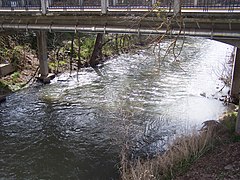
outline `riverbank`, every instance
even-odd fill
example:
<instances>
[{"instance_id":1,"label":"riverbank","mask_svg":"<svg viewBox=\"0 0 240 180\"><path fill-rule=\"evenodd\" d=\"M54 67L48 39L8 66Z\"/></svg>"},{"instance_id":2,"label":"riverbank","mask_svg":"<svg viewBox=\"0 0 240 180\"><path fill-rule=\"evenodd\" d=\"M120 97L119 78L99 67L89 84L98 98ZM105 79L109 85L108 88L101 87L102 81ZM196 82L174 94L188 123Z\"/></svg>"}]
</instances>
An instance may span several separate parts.
<instances>
[{"instance_id":1,"label":"riverbank","mask_svg":"<svg viewBox=\"0 0 240 180\"><path fill-rule=\"evenodd\" d=\"M225 142L217 146L212 150L201 157L189 167L187 171L182 175L180 175L175 179L178 180L195 179L202 180L225 179L232 180L236 180L240 179L240 151L239 153L240 145L240 141L236 142L231 139L226 139L230 141L229 142Z\"/></svg>"},{"instance_id":2,"label":"riverbank","mask_svg":"<svg viewBox=\"0 0 240 180\"><path fill-rule=\"evenodd\" d=\"M24 61L27 62L24 67L24 69L20 70L20 69L11 74L1 78L0 81L0 97L4 100L6 96L21 89L26 87L35 81L35 76L36 78L39 68L39 63L37 58L36 55L32 54L28 52L29 53L25 53Z\"/></svg>"},{"instance_id":3,"label":"riverbank","mask_svg":"<svg viewBox=\"0 0 240 180\"><path fill-rule=\"evenodd\" d=\"M240 179L240 136L234 135L235 124L237 113L233 114L229 114L224 116L224 118L220 120L221 129L225 130L217 134L215 142L212 148L197 159L186 168L186 170L181 173L177 174L176 180L195 179L211 180L214 179L224 179L235 180Z\"/></svg>"},{"instance_id":4,"label":"riverbank","mask_svg":"<svg viewBox=\"0 0 240 180\"><path fill-rule=\"evenodd\" d=\"M176 138L165 153L152 159L140 161L140 160L135 164L124 162L125 163L123 167L129 167L122 170L122 179L128 180L131 179L135 180L140 179L146 180L153 179L169 179L184 180L188 179L197 180L228 179L235 180L240 179L240 150L239 152L240 144L240 136L234 134L237 115L236 111L232 111L227 113L217 121L214 120L206 121L200 131L194 131L190 134Z\"/></svg>"}]
</instances>

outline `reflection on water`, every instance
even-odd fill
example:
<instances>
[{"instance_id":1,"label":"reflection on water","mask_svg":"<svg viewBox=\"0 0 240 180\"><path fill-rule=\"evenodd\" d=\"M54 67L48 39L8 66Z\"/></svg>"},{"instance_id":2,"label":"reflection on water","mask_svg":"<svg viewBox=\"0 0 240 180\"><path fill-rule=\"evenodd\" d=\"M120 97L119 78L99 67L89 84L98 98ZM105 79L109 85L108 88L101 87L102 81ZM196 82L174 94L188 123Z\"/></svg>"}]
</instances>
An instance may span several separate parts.
<instances>
[{"instance_id":1,"label":"reflection on water","mask_svg":"<svg viewBox=\"0 0 240 180\"><path fill-rule=\"evenodd\" d=\"M119 155L122 143L129 140L133 156L152 154L163 151L170 138L192 126L198 126L204 121L210 119L216 119L225 109L222 103L212 98L217 92L216 86L221 86L215 68L219 69L231 52L233 47L218 42L202 39L190 38L185 41L185 47L177 62L170 56L160 62L156 60L152 49L142 50L134 54L124 54L107 62L101 70L103 77L98 76L93 70L89 69L82 70L77 78L75 73L71 76L64 74L50 84L45 86L38 85L9 96L6 103L1 104L0 119L0 177L6 179L113 179L118 177L118 169ZM205 92L206 97L199 96ZM161 48L168 45L164 43Z\"/></svg>"}]
</instances>

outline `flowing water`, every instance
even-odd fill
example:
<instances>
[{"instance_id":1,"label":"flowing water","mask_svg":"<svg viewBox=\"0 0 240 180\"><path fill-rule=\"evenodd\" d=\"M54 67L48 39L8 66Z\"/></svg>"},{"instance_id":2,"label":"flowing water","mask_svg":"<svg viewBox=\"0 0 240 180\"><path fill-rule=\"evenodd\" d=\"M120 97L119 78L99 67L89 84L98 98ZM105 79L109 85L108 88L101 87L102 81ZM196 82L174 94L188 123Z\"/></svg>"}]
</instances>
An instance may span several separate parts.
<instances>
[{"instance_id":1,"label":"flowing water","mask_svg":"<svg viewBox=\"0 0 240 180\"><path fill-rule=\"evenodd\" d=\"M118 56L106 62L100 70L104 76L100 76L90 68L82 70L78 75L74 74L69 78L69 74L63 74L50 84L45 86L39 85L21 91L9 96L6 102L0 105L0 179L118 179L119 157L122 146L125 142L129 146L132 157L156 154L164 150L171 138L194 127L199 127L204 120L217 119L226 109L222 103L214 98L219 95L218 90L222 85L218 79L225 61L230 55L233 49L231 46L214 41L198 38L187 38L181 56L175 61L171 56L158 60L152 48ZM167 46L168 42L161 44L161 49Z\"/></svg>"}]
</instances>

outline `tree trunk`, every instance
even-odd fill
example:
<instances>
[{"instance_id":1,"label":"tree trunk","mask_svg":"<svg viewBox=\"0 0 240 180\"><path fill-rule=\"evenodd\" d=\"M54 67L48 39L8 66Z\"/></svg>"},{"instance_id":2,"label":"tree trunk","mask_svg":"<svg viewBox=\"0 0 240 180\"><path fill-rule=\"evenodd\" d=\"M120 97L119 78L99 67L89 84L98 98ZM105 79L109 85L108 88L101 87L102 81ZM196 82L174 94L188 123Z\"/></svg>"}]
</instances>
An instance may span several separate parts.
<instances>
[{"instance_id":1,"label":"tree trunk","mask_svg":"<svg viewBox=\"0 0 240 180\"><path fill-rule=\"evenodd\" d=\"M81 51L80 53L81 49L81 44L80 37L80 33L78 33L78 67L77 65L78 72L81 66L82 66L81 59Z\"/></svg>"},{"instance_id":2,"label":"tree trunk","mask_svg":"<svg viewBox=\"0 0 240 180\"><path fill-rule=\"evenodd\" d=\"M118 40L118 34L116 34L115 37L115 50L118 55L119 53Z\"/></svg>"},{"instance_id":3,"label":"tree trunk","mask_svg":"<svg viewBox=\"0 0 240 180\"><path fill-rule=\"evenodd\" d=\"M92 55L89 62L90 66L94 68L99 64L99 62L98 58L102 58L100 57L102 50L102 45L103 37L103 33L98 33L97 35L95 44L94 49L92 53Z\"/></svg>"},{"instance_id":4,"label":"tree trunk","mask_svg":"<svg viewBox=\"0 0 240 180\"><path fill-rule=\"evenodd\" d=\"M74 39L75 35L73 32L72 36L71 45L70 60L70 75L72 71L73 58L74 48Z\"/></svg>"}]
</instances>

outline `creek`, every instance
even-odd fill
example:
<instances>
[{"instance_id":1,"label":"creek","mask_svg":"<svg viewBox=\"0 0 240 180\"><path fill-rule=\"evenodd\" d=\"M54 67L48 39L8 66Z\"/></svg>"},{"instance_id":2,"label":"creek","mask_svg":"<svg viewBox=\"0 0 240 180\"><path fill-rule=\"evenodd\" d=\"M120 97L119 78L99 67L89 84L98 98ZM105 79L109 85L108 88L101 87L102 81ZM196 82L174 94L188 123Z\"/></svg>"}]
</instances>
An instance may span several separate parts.
<instances>
[{"instance_id":1,"label":"creek","mask_svg":"<svg viewBox=\"0 0 240 180\"><path fill-rule=\"evenodd\" d=\"M171 55L159 61L152 47L132 53L122 54L107 61L100 70L103 76L100 76L90 68L83 69L78 74L74 73L70 76L67 72L54 80L48 85L41 85L37 84L27 89L22 90L7 97L7 101L0 105L0 179L117 179L119 175L118 171L120 154L123 144L128 144L132 157L145 156L152 156L165 150L168 144L174 137L187 132L193 128L199 128L204 121L218 118L227 108L219 100L213 99L227 93L227 87L222 92L218 92L223 85L219 79L226 60L230 57L233 47L226 44L200 38L186 38L181 54L176 61ZM161 49L165 48L170 44L166 42L161 44Z\"/></svg>"}]
</instances>

